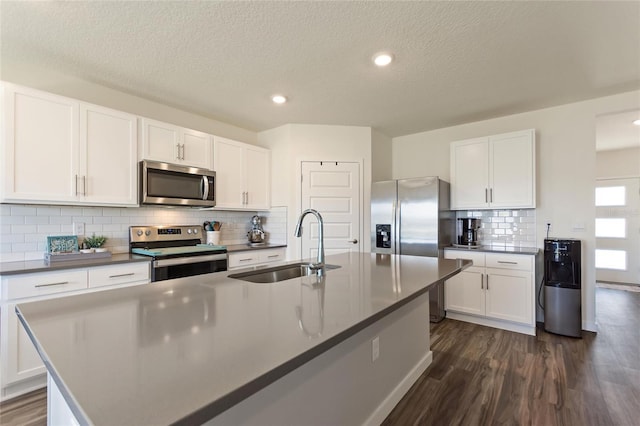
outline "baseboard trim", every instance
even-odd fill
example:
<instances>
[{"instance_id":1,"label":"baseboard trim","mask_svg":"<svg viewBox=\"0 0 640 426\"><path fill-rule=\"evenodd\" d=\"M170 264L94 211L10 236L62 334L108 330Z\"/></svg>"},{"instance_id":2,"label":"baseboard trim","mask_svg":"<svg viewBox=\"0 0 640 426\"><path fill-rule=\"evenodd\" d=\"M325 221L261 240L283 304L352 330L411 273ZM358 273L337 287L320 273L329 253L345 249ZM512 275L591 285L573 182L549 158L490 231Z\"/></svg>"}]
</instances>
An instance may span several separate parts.
<instances>
[{"instance_id":1,"label":"baseboard trim","mask_svg":"<svg viewBox=\"0 0 640 426\"><path fill-rule=\"evenodd\" d=\"M447 311L447 318L468 322L476 324L520 333L535 336L536 334L536 329L535 325L530 326L526 325L512 323L504 321L496 320L453 312Z\"/></svg>"},{"instance_id":2,"label":"baseboard trim","mask_svg":"<svg viewBox=\"0 0 640 426\"><path fill-rule=\"evenodd\" d=\"M364 425L380 425L386 418L409 390L429 366L433 360L433 352L430 350L412 369L382 402L365 422Z\"/></svg>"}]
</instances>

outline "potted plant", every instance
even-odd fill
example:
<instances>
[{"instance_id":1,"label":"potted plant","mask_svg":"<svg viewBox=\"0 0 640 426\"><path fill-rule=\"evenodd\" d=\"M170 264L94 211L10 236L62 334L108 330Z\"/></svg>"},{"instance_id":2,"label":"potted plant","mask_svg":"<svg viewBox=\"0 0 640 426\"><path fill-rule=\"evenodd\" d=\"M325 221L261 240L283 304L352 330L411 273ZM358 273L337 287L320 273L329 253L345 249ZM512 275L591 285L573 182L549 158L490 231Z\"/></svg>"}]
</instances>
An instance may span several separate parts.
<instances>
[{"instance_id":1,"label":"potted plant","mask_svg":"<svg viewBox=\"0 0 640 426\"><path fill-rule=\"evenodd\" d=\"M100 252L107 250L101 247L105 244L107 238L104 236L96 236L94 232L91 237L86 237L83 242L83 248L88 249L93 249L93 251Z\"/></svg>"}]
</instances>

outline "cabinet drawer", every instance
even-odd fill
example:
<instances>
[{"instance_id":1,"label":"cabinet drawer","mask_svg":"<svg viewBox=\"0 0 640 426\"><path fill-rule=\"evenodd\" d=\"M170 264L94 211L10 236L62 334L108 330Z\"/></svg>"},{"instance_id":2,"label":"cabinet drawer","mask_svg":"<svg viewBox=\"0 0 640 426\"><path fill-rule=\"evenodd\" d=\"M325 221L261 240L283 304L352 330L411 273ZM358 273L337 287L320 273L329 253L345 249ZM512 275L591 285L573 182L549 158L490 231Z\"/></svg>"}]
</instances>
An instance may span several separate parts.
<instances>
[{"instance_id":1,"label":"cabinet drawer","mask_svg":"<svg viewBox=\"0 0 640 426\"><path fill-rule=\"evenodd\" d=\"M228 254L228 267L229 269L237 267L249 266L260 262L260 256L258 252L260 250L256 250L252 251L244 251L244 252Z\"/></svg>"},{"instance_id":2,"label":"cabinet drawer","mask_svg":"<svg viewBox=\"0 0 640 426\"><path fill-rule=\"evenodd\" d=\"M150 281L150 264L146 262L141 262L137 263L123 264L110 266L90 268L88 277L88 287L93 288L112 285L125 284L137 282L145 283Z\"/></svg>"},{"instance_id":3,"label":"cabinet drawer","mask_svg":"<svg viewBox=\"0 0 640 426\"><path fill-rule=\"evenodd\" d=\"M481 252L477 252L458 250L445 250L444 255L445 259L456 259L473 260L473 266L480 267L485 267L485 253Z\"/></svg>"},{"instance_id":4,"label":"cabinet drawer","mask_svg":"<svg viewBox=\"0 0 640 426\"><path fill-rule=\"evenodd\" d=\"M81 270L67 270L62 272L44 273L38 273L6 277L2 279L2 296L4 300L8 300L29 297L35 297L77 290L87 289L87 273L85 269Z\"/></svg>"},{"instance_id":5,"label":"cabinet drawer","mask_svg":"<svg viewBox=\"0 0 640 426\"><path fill-rule=\"evenodd\" d=\"M272 249L260 250L260 262L263 263L280 261L285 260L285 248L279 248L277 249Z\"/></svg>"},{"instance_id":6,"label":"cabinet drawer","mask_svg":"<svg viewBox=\"0 0 640 426\"><path fill-rule=\"evenodd\" d=\"M518 270L533 271L533 256L527 255L501 254L490 253L486 253L486 266L493 268L514 269Z\"/></svg>"}]
</instances>

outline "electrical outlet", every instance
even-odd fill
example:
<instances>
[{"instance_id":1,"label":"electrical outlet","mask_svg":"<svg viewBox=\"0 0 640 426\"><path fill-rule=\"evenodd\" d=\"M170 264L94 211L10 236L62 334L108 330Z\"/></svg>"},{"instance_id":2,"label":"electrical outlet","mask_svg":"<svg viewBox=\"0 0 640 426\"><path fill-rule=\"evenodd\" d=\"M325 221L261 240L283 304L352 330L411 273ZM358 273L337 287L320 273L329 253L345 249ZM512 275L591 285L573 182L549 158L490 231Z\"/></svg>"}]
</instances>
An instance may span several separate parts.
<instances>
[{"instance_id":1,"label":"electrical outlet","mask_svg":"<svg viewBox=\"0 0 640 426\"><path fill-rule=\"evenodd\" d=\"M379 351L380 353L379 344L379 337L375 337L372 341L372 362L375 362L379 357Z\"/></svg>"},{"instance_id":2,"label":"electrical outlet","mask_svg":"<svg viewBox=\"0 0 640 426\"><path fill-rule=\"evenodd\" d=\"M75 222L73 223L74 235L78 236L86 234L85 233L85 224L80 222Z\"/></svg>"}]
</instances>

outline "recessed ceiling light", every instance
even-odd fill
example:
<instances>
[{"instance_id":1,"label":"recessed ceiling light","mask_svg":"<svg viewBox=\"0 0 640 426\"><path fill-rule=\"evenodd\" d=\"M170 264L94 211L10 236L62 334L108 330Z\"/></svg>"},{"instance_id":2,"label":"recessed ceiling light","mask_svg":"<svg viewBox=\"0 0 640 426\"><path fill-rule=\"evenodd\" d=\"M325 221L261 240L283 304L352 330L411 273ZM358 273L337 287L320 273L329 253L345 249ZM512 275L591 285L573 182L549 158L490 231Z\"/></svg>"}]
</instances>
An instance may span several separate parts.
<instances>
[{"instance_id":1,"label":"recessed ceiling light","mask_svg":"<svg viewBox=\"0 0 640 426\"><path fill-rule=\"evenodd\" d=\"M393 58L393 55L389 53L379 53L374 56L373 60L376 65L380 67L383 67L388 65L392 62Z\"/></svg>"},{"instance_id":2,"label":"recessed ceiling light","mask_svg":"<svg viewBox=\"0 0 640 426\"><path fill-rule=\"evenodd\" d=\"M272 101L277 104L283 104L287 102L287 98L285 96L281 95L275 95L273 96L272 97Z\"/></svg>"},{"instance_id":3,"label":"recessed ceiling light","mask_svg":"<svg viewBox=\"0 0 640 426\"><path fill-rule=\"evenodd\" d=\"M640 119L636 119L638 120L634 120L633 123L634 125L639 126L640 126Z\"/></svg>"}]
</instances>

